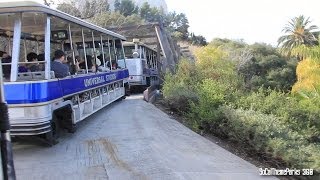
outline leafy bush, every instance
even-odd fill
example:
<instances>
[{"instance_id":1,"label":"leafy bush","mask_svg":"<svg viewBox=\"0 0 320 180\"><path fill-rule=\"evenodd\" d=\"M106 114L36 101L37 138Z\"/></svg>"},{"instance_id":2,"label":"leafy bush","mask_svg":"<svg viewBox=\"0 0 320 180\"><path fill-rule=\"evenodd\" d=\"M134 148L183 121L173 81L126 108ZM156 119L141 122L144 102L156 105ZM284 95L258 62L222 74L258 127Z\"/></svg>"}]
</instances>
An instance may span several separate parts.
<instances>
[{"instance_id":1,"label":"leafy bush","mask_svg":"<svg viewBox=\"0 0 320 180\"><path fill-rule=\"evenodd\" d=\"M296 81L295 68L293 60L289 61L277 55L271 54L273 55L262 56L261 54L254 57L242 64L238 68L238 73L243 76L244 76L245 80L246 87L250 90L256 90L262 86L268 88L275 89L281 91L289 91L295 82Z\"/></svg>"},{"instance_id":2,"label":"leafy bush","mask_svg":"<svg viewBox=\"0 0 320 180\"><path fill-rule=\"evenodd\" d=\"M197 49L196 54L197 59L196 66L198 77L197 81L202 83L202 80L209 79L219 82L224 86L231 91L236 91L242 87L242 81L243 83L242 77L237 74L235 70L235 63L230 61L226 59L226 54L220 49L213 46L208 46Z\"/></svg>"},{"instance_id":3,"label":"leafy bush","mask_svg":"<svg viewBox=\"0 0 320 180\"><path fill-rule=\"evenodd\" d=\"M166 100L171 108L187 116L189 125L196 131L205 130L221 137L228 137L238 142L244 142L250 150L267 154L275 159L279 159L296 168L313 168L319 171L320 143L320 94L318 90L311 92L299 91L296 95L282 92L290 89L295 79L294 70L297 64L293 61L285 61L273 48L258 44L251 47L253 56L249 60L239 65L236 59L229 60L230 54L228 47L241 49L248 48L240 42L235 43L231 41L219 40L205 47L198 48L195 54L197 60L195 64L185 60L181 61L175 74L167 74L163 89ZM246 58L251 57L250 53L242 55Z\"/></svg>"},{"instance_id":4,"label":"leafy bush","mask_svg":"<svg viewBox=\"0 0 320 180\"><path fill-rule=\"evenodd\" d=\"M271 114L276 116L289 127L293 130L303 135L312 142L317 141L320 136L320 109L316 106L310 102L306 101L302 101L288 94L275 91L269 89L267 90L260 88L257 92L253 92L249 93L249 95L238 98L236 103L234 103L235 108L243 108L248 110L252 110L266 114Z\"/></svg>"},{"instance_id":5,"label":"leafy bush","mask_svg":"<svg viewBox=\"0 0 320 180\"><path fill-rule=\"evenodd\" d=\"M192 63L187 60L181 60L178 67L176 74L172 74L168 73L165 77L165 81L163 87L163 93L166 101L170 108L175 111L180 112L187 112L189 109L189 102L192 101L197 101L197 95L195 92L194 88L196 84L195 83L197 78L197 74L195 68L195 67Z\"/></svg>"},{"instance_id":6,"label":"leafy bush","mask_svg":"<svg viewBox=\"0 0 320 180\"><path fill-rule=\"evenodd\" d=\"M198 95L198 102L194 103L191 104L191 112L189 113L190 117L191 117L197 120L199 125L202 126L206 126L206 124L211 123L215 121L217 121L221 119L221 114L218 109L225 101L225 91L227 91L227 87L220 83L211 79L205 79L202 83L198 85L197 93Z\"/></svg>"},{"instance_id":7,"label":"leafy bush","mask_svg":"<svg viewBox=\"0 0 320 180\"><path fill-rule=\"evenodd\" d=\"M239 142L244 142L257 151L266 153L275 158L280 158L288 164L295 168L313 168L319 172L320 172L320 144L310 144L303 136L296 132L291 130L286 123L282 121L277 117L273 115L268 115L257 112L253 110L234 109L228 106L222 106L220 110L227 120L227 126L222 127L229 137L235 139Z\"/></svg>"}]
</instances>

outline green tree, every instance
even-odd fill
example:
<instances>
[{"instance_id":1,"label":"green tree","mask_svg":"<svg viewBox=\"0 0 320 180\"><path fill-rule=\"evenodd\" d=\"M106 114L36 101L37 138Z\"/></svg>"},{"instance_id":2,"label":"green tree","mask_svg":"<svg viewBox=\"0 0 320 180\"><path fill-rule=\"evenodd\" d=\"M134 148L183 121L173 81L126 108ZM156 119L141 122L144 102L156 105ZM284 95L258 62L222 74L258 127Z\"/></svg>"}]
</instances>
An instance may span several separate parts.
<instances>
[{"instance_id":1,"label":"green tree","mask_svg":"<svg viewBox=\"0 0 320 180\"><path fill-rule=\"evenodd\" d=\"M105 12L110 11L110 3L109 5L108 0L95 0L96 2L96 11L100 13L101 13Z\"/></svg>"},{"instance_id":2,"label":"green tree","mask_svg":"<svg viewBox=\"0 0 320 180\"><path fill-rule=\"evenodd\" d=\"M115 0L114 5L114 10L116 11L120 11L121 1L122 0Z\"/></svg>"},{"instance_id":3,"label":"green tree","mask_svg":"<svg viewBox=\"0 0 320 180\"><path fill-rule=\"evenodd\" d=\"M114 4L115 10L116 11L121 12L119 13L125 16L130 16L134 14L137 14L139 10L139 7L135 5L135 3L131 0L120 0L122 1L116 0Z\"/></svg>"},{"instance_id":4,"label":"green tree","mask_svg":"<svg viewBox=\"0 0 320 180\"><path fill-rule=\"evenodd\" d=\"M75 7L74 1L70 2L72 3L63 3L58 5L57 8L59 10L66 13L79 18L83 18L81 12L78 8Z\"/></svg>"},{"instance_id":5,"label":"green tree","mask_svg":"<svg viewBox=\"0 0 320 180\"><path fill-rule=\"evenodd\" d=\"M125 17L124 15L120 14L120 12L105 12L107 13L102 13L90 19L91 22L105 28L114 27L127 26L143 24L144 22L144 20L139 16L135 14L130 16Z\"/></svg>"},{"instance_id":6,"label":"green tree","mask_svg":"<svg viewBox=\"0 0 320 180\"><path fill-rule=\"evenodd\" d=\"M194 45L205 46L208 44L205 38L206 37L204 37L200 35L198 36L193 33L190 33L190 37L188 39L189 42Z\"/></svg>"},{"instance_id":7,"label":"green tree","mask_svg":"<svg viewBox=\"0 0 320 180\"><path fill-rule=\"evenodd\" d=\"M175 35L179 37L179 39L183 40L187 40L189 35L188 29L189 27L189 22L185 14L183 13L178 14L175 12L170 12L172 13L167 14L165 18L165 24L171 32L177 34Z\"/></svg>"},{"instance_id":8,"label":"green tree","mask_svg":"<svg viewBox=\"0 0 320 180\"><path fill-rule=\"evenodd\" d=\"M245 81L245 88L252 90L258 90L261 86L282 91L290 91L292 87L296 80L295 70L297 65L297 63L294 58L292 59L288 59L282 56L278 53L276 49L269 45L262 43L255 43L255 44L248 46L246 50L250 51L251 56L247 56L248 60L244 61L243 62L239 61L238 70L239 75L243 76Z\"/></svg>"},{"instance_id":9,"label":"green tree","mask_svg":"<svg viewBox=\"0 0 320 180\"><path fill-rule=\"evenodd\" d=\"M149 4L150 3L145 2L141 7L139 13L142 18L149 22L155 22L164 23L164 12L159 9L155 7L152 8Z\"/></svg>"},{"instance_id":10,"label":"green tree","mask_svg":"<svg viewBox=\"0 0 320 180\"><path fill-rule=\"evenodd\" d=\"M213 39L210 43L210 45L211 45L215 47L219 47L224 49L227 50L233 51L238 49L242 49L246 47L248 45L245 42L237 40L224 39L218 38Z\"/></svg>"},{"instance_id":11,"label":"green tree","mask_svg":"<svg viewBox=\"0 0 320 180\"><path fill-rule=\"evenodd\" d=\"M146 19L150 16L151 12L151 8L148 2L147 2L143 3L143 4L140 9L140 13L139 13L142 18L145 19Z\"/></svg>"},{"instance_id":12,"label":"green tree","mask_svg":"<svg viewBox=\"0 0 320 180\"><path fill-rule=\"evenodd\" d=\"M109 7L108 0L85 0L84 3L85 4L79 4L74 0L72 0L68 3L63 3L58 5L57 9L66 13L82 19L89 19L100 13L106 12L109 11Z\"/></svg>"},{"instance_id":13,"label":"green tree","mask_svg":"<svg viewBox=\"0 0 320 180\"><path fill-rule=\"evenodd\" d=\"M299 16L294 18L290 20L288 24L284 27L283 31L285 34L278 39L278 46L281 46L281 52L286 55L290 55L292 49L301 45L303 45L312 46L316 44L315 30L319 29L316 25L311 25L310 17L306 18L302 15Z\"/></svg>"},{"instance_id":14,"label":"green tree","mask_svg":"<svg viewBox=\"0 0 320 180\"><path fill-rule=\"evenodd\" d=\"M44 4L47 6L52 6L50 5L55 4L53 0L43 0Z\"/></svg>"}]
</instances>

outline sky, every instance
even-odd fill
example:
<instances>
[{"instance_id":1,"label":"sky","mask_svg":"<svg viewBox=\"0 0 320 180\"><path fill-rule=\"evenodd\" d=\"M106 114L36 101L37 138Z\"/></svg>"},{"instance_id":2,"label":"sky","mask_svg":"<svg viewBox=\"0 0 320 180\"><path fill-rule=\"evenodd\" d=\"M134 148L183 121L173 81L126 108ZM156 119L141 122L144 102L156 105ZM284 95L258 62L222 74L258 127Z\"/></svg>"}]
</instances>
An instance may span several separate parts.
<instances>
[{"instance_id":1,"label":"sky","mask_svg":"<svg viewBox=\"0 0 320 180\"><path fill-rule=\"evenodd\" d=\"M189 31L193 32L197 35L203 35L209 42L214 38L226 38L239 40L241 39L250 44L257 42L264 42L276 46L277 44L277 39L283 34L282 30L289 20L297 16L302 15L309 17L313 24L320 26L320 14L317 0L307 0L303 1L299 0L166 0L169 10L187 14L190 27ZM35 1L43 2L43 0L37 0Z\"/></svg>"},{"instance_id":2,"label":"sky","mask_svg":"<svg viewBox=\"0 0 320 180\"><path fill-rule=\"evenodd\" d=\"M276 46L277 44L277 39L283 34L282 30L289 20L297 16L302 15L309 17L314 25L320 26L319 0L307 0L303 1L299 0L185 0L181 1L175 0L166 0L168 5L169 11L173 11L185 13L188 18L190 27L189 31L195 32L198 35L203 35L209 42L214 38L242 39L247 43L251 44L255 42L264 42Z\"/></svg>"}]
</instances>

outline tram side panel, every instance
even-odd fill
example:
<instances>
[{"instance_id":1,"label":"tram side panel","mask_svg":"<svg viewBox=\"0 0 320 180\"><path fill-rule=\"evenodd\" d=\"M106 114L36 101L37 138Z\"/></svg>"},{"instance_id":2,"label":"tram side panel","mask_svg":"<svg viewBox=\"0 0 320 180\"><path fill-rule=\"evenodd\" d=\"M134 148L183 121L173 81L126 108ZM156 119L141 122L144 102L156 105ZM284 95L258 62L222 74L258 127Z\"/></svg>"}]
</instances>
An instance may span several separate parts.
<instances>
[{"instance_id":1,"label":"tram side panel","mask_svg":"<svg viewBox=\"0 0 320 180\"><path fill-rule=\"evenodd\" d=\"M36 135L45 134L53 130L52 127L52 119L57 117L63 120L59 125L62 125L69 130L72 131L76 123L84 119L112 102L122 98L125 94L125 82L129 76L128 69L113 72L93 74L89 74L85 76L75 77L70 77L62 79L55 79L47 81L34 82L19 82L5 83L6 100L7 100L9 107L9 113L12 135ZM89 98L85 102L75 101L79 95L85 93L89 94Z\"/></svg>"}]
</instances>

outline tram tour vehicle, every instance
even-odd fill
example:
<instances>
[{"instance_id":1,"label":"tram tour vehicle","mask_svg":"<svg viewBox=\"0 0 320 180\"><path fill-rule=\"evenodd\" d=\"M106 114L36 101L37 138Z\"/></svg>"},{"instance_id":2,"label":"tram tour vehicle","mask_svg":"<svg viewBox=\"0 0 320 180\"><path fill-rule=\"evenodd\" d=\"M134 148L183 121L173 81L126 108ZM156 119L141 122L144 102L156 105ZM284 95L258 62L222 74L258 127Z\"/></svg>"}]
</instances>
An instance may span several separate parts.
<instances>
[{"instance_id":1,"label":"tram tour vehicle","mask_svg":"<svg viewBox=\"0 0 320 180\"><path fill-rule=\"evenodd\" d=\"M127 67L129 71L129 78L128 80L130 85L130 89L141 90L154 85L159 85L159 80L158 63L158 57L159 55L156 50L149 46L143 43L138 39L133 39L133 42L125 42L123 43L125 54L125 60ZM122 63L125 61L121 59L118 63Z\"/></svg>"},{"instance_id":2,"label":"tram tour vehicle","mask_svg":"<svg viewBox=\"0 0 320 180\"><path fill-rule=\"evenodd\" d=\"M70 132L76 131L76 124L114 101L124 99L126 90L129 86L128 81L129 74L124 56L123 42L125 37L62 12L34 2L23 1L19 2L12 2L0 3L0 47L4 77L4 84L5 98L9 107L9 118L11 126L11 132L12 136L38 135L46 139L51 145L56 144L60 129L66 129ZM62 52L65 60L61 61L71 68L66 77L57 76L57 71L52 70L55 52Z\"/></svg>"}]
</instances>

